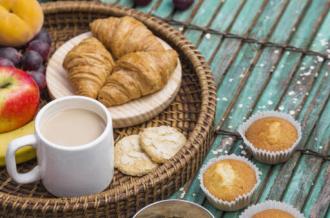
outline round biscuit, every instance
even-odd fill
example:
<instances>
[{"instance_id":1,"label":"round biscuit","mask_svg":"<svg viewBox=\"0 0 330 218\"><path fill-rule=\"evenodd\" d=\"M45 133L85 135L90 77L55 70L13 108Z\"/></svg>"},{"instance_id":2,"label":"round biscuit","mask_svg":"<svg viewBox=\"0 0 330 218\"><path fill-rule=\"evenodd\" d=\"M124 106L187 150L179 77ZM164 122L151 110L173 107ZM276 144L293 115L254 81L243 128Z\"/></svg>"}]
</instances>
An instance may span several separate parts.
<instances>
[{"instance_id":1,"label":"round biscuit","mask_svg":"<svg viewBox=\"0 0 330 218\"><path fill-rule=\"evenodd\" d=\"M155 169L158 165L152 161L146 153L144 153L140 146L139 141L139 135L131 135L123 138L115 144L115 166L118 170L127 175L136 176L142 176L150 172Z\"/></svg>"},{"instance_id":2,"label":"round biscuit","mask_svg":"<svg viewBox=\"0 0 330 218\"><path fill-rule=\"evenodd\" d=\"M142 148L151 158L154 162L161 163L165 162L174 156L186 143L186 139L184 135L176 129L172 127L166 126L161 126L159 127L153 127L144 129L140 134L140 144Z\"/></svg>"}]
</instances>

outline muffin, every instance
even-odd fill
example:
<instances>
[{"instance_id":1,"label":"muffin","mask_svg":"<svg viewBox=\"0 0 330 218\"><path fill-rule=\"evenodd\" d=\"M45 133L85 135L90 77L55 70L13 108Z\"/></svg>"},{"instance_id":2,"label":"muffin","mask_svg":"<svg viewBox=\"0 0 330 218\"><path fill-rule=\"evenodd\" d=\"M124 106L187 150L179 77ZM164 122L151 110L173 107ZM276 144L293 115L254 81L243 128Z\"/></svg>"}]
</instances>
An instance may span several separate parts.
<instances>
[{"instance_id":1,"label":"muffin","mask_svg":"<svg viewBox=\"0 0 330 218\"><path fill-rule=\"evenodd\" d=\"M222 210L231 211L240 209L248 205L256 188L259 183L259 170L250 162L246 158L234 155L225 155L211 161L203 168L200 176L201 186L202 189L211 203L216 207Z\"/></svg>"},{"instance_id":2,"label":"muffin","mask_svg":"<svg viewBox=\"0 0 330 218\"><path fill-rule=\"evenodd\" d=\"M294 143L298 137L298 133L295 127L291 123L286 120L282 118L276 117L266 117L258 120L252 123L248 128L245 134L247 140L251 142L254 146L260 149L270 151L281 151L289 149Z\"/></svg>"},{"instance_id":3,"label":"muffin","mask_svg":"<svg viewBox=\"0 0 330 218\"><path fill-rule=\"evenodd\" d=\"M272 164L283 162L289 159L301 138L301 128L300 124L296 121L289 115L284 113L272 111L266 112L259 112L254 115L241 125L238 130L244 141L247 146L248 150L252 153L255 158L261 162Z\"/></svg>"},{"instance_id":4,"label":"muffin","mask_svg":"<svg viewBox=\"0 0 330 218\"><path fill-rule=\"evenodd\" d=\"M268 200L268 201L254 205L253 205L249 207L241 214L239 218L270 218L268 217L277 218L304 218L303 214L302 214L296 209L290 205L287 204L282 202L270 200Z\"/></svg>"},{"instance_id":5,"label":"muffin","mask_svg":"<svg viewBox=\"0 0 330 218\"><path fill-rule=\"evenodd\" d=\"M220 160L211 165L205 172L203 176L204 184L208 191L216 197L225 201L232 201L244 194L249 192L253 188L257 181L256 175L254 169L244 162L240 160L227 159L223 160Z\"/></svg>"},{"instance_id":6,"label":"muffin","mask_svg":"<svg viewBox=\"0 0 330 218\"><path fill-rule=\"evenodd\" d=\"M252 216L252 218L267 218L271 217L274 218L295 218L294 216L287 212L279 209L268 209L257 213Z\"/></svg>"}]
</instances>

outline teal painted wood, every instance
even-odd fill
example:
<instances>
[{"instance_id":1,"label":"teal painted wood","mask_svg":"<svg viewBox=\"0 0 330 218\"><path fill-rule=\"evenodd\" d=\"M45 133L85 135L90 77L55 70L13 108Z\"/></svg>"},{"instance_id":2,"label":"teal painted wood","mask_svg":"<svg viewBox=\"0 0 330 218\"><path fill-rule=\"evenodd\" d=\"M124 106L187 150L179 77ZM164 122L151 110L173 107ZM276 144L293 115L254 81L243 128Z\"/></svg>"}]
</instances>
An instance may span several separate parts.
<instances>
[{"instance_id":1,"label":"teal painted wood","mask_svg":"<svg viewBox=\"0 0 330 218\"><path fill-rule=\"evenodd\" d=\"M134 4L135 3L131 0L121 0L117 1L117 4L127 7L132 7Z\"/></svg>"},{"instance_id":2,"label":"teal painted wood","mask_svg":"<svg viewBox=\"0 0 330 218\"><path fill-rule=\"evenodd\" d=\"M266 196L267 191L271 191L269 192L272 194L269 194L268 198L275 199L281 199L281 196L285 190L289 192L292 190L286 188L288 182L291 177L291 173L294 168L295 164L290 164L290 162L298 156L295 155L292 159L285 164L282 168L278 167L277 167L275 171L271 171L277 173L279 177L271 181L276 181L279 185L273 185L273 183L269 182L267 184L268 187L266 192L264 191L263 196ZM310 117L310 121L314 121L315 123L315 120L318 116L318 114L311 114L311 107L312 107L317 110L318 109L322 109L322 104L316 104L320 107L315 107L314 103L313 105L310 105L309 110L308 112L303 110L303 111L300 116L301 117L305 116L305 118L300 118L300 120L304 121L305 125L304 130L304 135L308 135L308 133L313 126L313 125L308 123L305 119ZM291 105L288 103L294 99L297 99L296 102L300 99L292 95L291 100L288 97L286 101L288 105ZM316 97L313 93L312 95L309 95L309 99L313 99ZM295 182L293 181L299 180L299 178L292 177L291 181ZM305 90L302 90L297 92L299 96L299 94L306 92ZM295 204L299 207L298 202L291 202L293 201L289 202ZM279 168L280 169L284 169L279 174L278 172ZM308 194L309 190L305 190L301 189ZM326 97L325 99L323 95L323 98L319 98L326 101ZM300 72L296 75L300 75L304 72ZM304 106L308 105L308 99ZM301 80L295 80L295 84L296 83ZM292 93L292 90L287 93ZM270 189L269 187L272 186L274 186ZM288 113L291 110L287 110ZM278 181L282 181L283 182L278 182ZM271 176L271 178L275 178L273 177Z\"/></svg>"},{"instance_id":3,"label":"teal painted wood","mask_svg":"<svg viewBox=\"0 0 330 218\"><path fill-rule=\"evenodd\" d=\"M316 205L320 205L317 203L315 203L319 197L320 194L325 194L323 195L329 194L324 192L325 187L330 185L329 181L330 177L329 178L330 166L330 162L326 162L322 165L320 173L317 178L317 179L314 184L313 189L313 190L310 195L307 202L304 207L304 213L305 213L307 217L312 216L316 213L319 211L327 213L326 212L327 208L328 208L330 207L330 203L328 200L327 205L318 207L313 206ZM330 217L330 213L329 209L328 210L328 214L324 217Z\"/></svg>"},{"instance_id":4,"label":"teal painted wood","mask_svg":"<svg viewBox=\"0 0 330 218\"><path fill-rule=\"evenodd\" d=\"M232 79L229 79L230 82ZM227 97L225 100L227 101ZM245 93L244 91L243 93Z\"/></svg>"},{"instance_id":5,"label":"teal painted wood","mask_svg":"<svg viewBox=\"0 0 330 218\"><path fill-rule=\"evenodd\" d=\"M270 39L270 41L278 42L281 43L285 43L287 40L288 33L296 31L293 28L295 25L296 20L292 18L298 18L306 8L306 4L307 6L308 0L301 0L299 1L290 1L285 13L282 16L277 28L275 29L274 33Z\"/></svg>"},{"instance_id":6,"label":"teal painted wood","mask_svg":"<svg viewBox=\"0 0 330 218\"><path fill-rule=\"evenodd\" d=\"M238 53L242 43L240 40L234 40L226 38L224 39L213 60L212 59L211 68L214 74L216 84L219 84L221 82L222 76L228 69L228 68L232 63L234 59ZM247 34L250 30L255 24L254 23L260 12L261 7L266 3L262 1L252 1L247 0L241 8L240 12L233 23L230 27L228 31L230 32L234 32L241 35ZM222 108L222 109L227 107L221 107L217 106L218 110ZM227 55L232 54L234 55Z\"/></svg>"},{"instance_id":7,"label":"teal painted wood","mask_svg":"<svg viewBox=\"0 0 330 218\"><path fill-rule=\"evenodd\" d=\"M160 4L157 9L153 14L160 17L165 18L170 17L173 12L174 11L173 6L171 1L167 1L161 0L160 3Z\"/></svg>"},{"instance_id":8,"label":"teal painted wood","mask_svg":"<svg viewBox=\"0 0 330 218\"><path fill-rule=\"evenodd\" d=\"M173 9L171 9L175 11L174 12L171 17L176 20L180 21L189 22L189 24L195 15L196 11L198 11L200 8L200 6L203 2L203 0L195 0L192 6L190 6L187 10L181 11L177 11ZM213 0L204 0L207 2L211 2ZM172 1L167 1L170 2Z\"/></svg>"},{"instance_id":9,"label":"teal painted wood","mask_svg":"<svg viewBox=\"0 0 330 218\"><path fill-rule=\"evenodd\" d=\"M225 31L229 29L235 20L236 17L239 12L241 7L244 5L245 1L241 0L231 0L233 1L228 1L224 2L214 19L210 25L211 28L223 31ZM210 35L204 35L204 36L201 40L198 48L204 56L210 63L213 61L214 55L220 45L220 43L223 38L220 36L212 34L208 34Z\"/></svg>"},{"instance_id":10,"label":"teal painted wood","mask_svg":"<svg viewBox=\"0 0 330 218\"><path fill-rule=\"evenodd\" d=\"M219 9L222 5L222 2L220 1L214 4L207 1L204 1L200 6L198 10L192 20L191 23L199 26L209 26L209 25L212 20L212 19L217 13ZM196 30L185 30L185 35L189 41L193 43L198 46L200 38L204 34L200 31Z\"/></svg>"},{"instance_id":11,"label":"teal painted wood","mask_svg":"<svg viewBox=\"0 0 330 218\"><path fill-rule=\"evenodd\" d=\"M192 187L196 187L197 190L194 190L194 188L191 188L189 191L186 199L191 200L198 202L203 202L204 198L204 196L199 188L199 182L197 181L195 182L194 180L194 185L193 183ZM209 153L208 157L206 158L208 159L212 158L212 153ZM252 5L252 3L251 1L249 5ZM229 2L228 0L226 3L225 1L225 4Z\"/></svg>"},{"instance_id":12,"label":"teal painted wood","mask_svg":"<svg viewBox=\"0 0 330 218\"><path fill-rule=\"evenodd\" d=\"M216 81L219 85L216 124L223 129L234 131L244 120L257 111L278 109L291 114L297 118L303 125L303 138L300 146L310 148L330 154L329 144L330 132L330 105L329 101L330 91L330 64L315 56L307 56L297 52L290 52L281 48L265 47L214 34L206 34L200 31L188 29L183 29L183 33L197 47L210 63ZM170 0L153 0L153 3L145 7L136 7L139 11L219 30L256 38L260 40L269 40L285 44L289 43L295 46L330 53L330 32L329 25L330 21L329 0L230 0L225 1L197 0L189 10L183 12L175 11ZM291 159L284 164L272 166L255 162L262 172L262 183L257 192L255 202L261 202L267 199L273 199L282 200L295 206L303 211L306 217L330 217L329 206L317 207L321 199L326 186L330 184L327 179L330 173L330 164L314 157L295 153ZM229 213L224 213L211 206L200 189L198 179L196 178L172 196L172 198L182 198L199 203L207 208L217 217L238 217L241 212ZM235 141L233 137L223 136L217 136L210 150L205 159L204 163L217 156L227 153L245 154L241 141ZM131 0L103 0L109 3L115 3L128 7L134 6Z\"/></svg>"},{"instance_id":13,"label":"teal painted wood","mask_svg":"<svg viewBox=\"0 0 330 218\"><path fill-rule=\"evenodd\" d=\"M158 6L157 3L158 5L158 1L152 1L151 3L146 6L142 6L136 7L136 9L142 12L147 13L151 13L154 8Z\"/></svg>"},{"instance_id":14,"label":"teal painted wood","mask_svg":"<svg viewBox=\"0 0 330 218\"><path fill-rule=\"evenodd\" d=\"M262 58L259 58L260 63L261 62L258 66L258 63L254 69L255 70L258 72L258 67L259 69L260 67L261 73L265 73L270 72L272 67L270 67L270 69L267 69L267 64L269 68L269 66L272 66L272 64L270 65L267 63L263 62ZM255 79L257 79L257 77L252 76L254 72L250 75L250 77L251 85L248 84L247 83L245 87L252 87L252 91L255 86L256 88L255 83L256 85ZM252 109L247 108L247 109L242 107L246 105L245 103L244 105L244 97L243 100L241 103L237 104L238 108L243 108L242 111L246 111L244 113L250 112L248 111ZM239 117L236 116L239 114L235 114L231 115L233 116L229 115L228 120L233 120L230 118L235 117L235 120L239 120L238 124L242 122L244 119L240 120ZM234 217L238 215L238 213L228 213L226 216ZM225 126L233 128L234 128L238 127L233 126L234 124L227 123ZM254 96L249 96L247 96L246 100L250 100L255 99ZM240 93L248 93L253 95L253 92L247 92L243 91ZM262 178L266 177L267 174L263 173ZM268 57L268 61L269 63L269 60L272 60L272 58ZM239 149L235 149L238 150L235 152L239 152ZM264 72L262 71L266 69L266 72ZM230 80L232 79L228 79L228 83ZM272 53L275 51L273 50L271 53ZM274 61L276 62L276 57ZM260 167L260 164L257 165ZM244 117L243 115L243 117L241 116L243 119ZM271 54L271 55L275 56L272 54ZM224 84L226 84L225 81ZM259 97L257 96L255 96L255 97ZM248 102L247 106L249 104ZM228 99L227 97L226 100Z\"/></svg>"}]
</instances>

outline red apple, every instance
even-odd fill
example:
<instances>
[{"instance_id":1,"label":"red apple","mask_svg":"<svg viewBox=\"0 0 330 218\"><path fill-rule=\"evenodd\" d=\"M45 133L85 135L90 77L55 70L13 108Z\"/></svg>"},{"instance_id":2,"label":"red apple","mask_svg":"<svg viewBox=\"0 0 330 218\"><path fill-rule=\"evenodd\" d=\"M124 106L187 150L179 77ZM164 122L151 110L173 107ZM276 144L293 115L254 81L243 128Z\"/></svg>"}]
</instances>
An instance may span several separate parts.
<instances>
[{"instance_id":1,"label":"red apple","mask_svg":"<svg viewBox=\"0 0 330 218\"><path fill-rule=\"evenodd\" d=\"M18 128L22 126L34 118L38 108L40 96L39 92L39 88L30 75L23 71L12 67L0 67L0 133L10 131Z\"/></svg>"}]
</instances>

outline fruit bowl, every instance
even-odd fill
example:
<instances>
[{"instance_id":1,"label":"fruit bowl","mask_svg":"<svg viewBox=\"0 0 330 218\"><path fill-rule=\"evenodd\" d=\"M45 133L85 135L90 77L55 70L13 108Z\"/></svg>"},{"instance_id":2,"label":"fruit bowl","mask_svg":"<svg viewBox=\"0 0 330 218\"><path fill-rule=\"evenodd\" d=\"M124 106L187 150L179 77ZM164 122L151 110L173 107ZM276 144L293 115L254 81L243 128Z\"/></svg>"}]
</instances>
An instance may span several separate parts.
<instances>
[{"instance_id":1,"label":"fruit bowl","mask_svg":"<svg viewBox=\"0 0 330 218\"><path fill-rule=\"evenodd\" d=\"M195 175L210 145L212 137L212 124L214 119L216 102L215 87L211 72L205 60L192 44L188 42L180 32L158 19L135 11L135 10L92 2L55 2L44 4L45 26L53 38L52 51L54 51L71 38L88 31L88 23L97 18L113 16L121 16L130 15L144 23L155 34L178 52L182 66L182 82L178 94L172 103L161 113L152 119L139 125L128 128L115 129L116 141L125 136L138 133L144 127L166 125L179 129L188 139L186 145L170 160L160 166L154 171L142 177L136 177L126 176L116 171L111 185L104 191L94 195L72 198L57 198L46 191L40 182L24 185L18 185L10 178L3 167L0 171L0 200L2 207L0 216L13 217L21 216L46 217L58 216L79 217L83 216L98 217L131 217L142 207L155 201L167 198L181 187ZM35 165L35 160L19 165L18 170L22 172L27 171Z\"/></svg>"}]
</instances>

